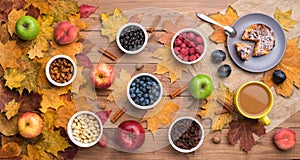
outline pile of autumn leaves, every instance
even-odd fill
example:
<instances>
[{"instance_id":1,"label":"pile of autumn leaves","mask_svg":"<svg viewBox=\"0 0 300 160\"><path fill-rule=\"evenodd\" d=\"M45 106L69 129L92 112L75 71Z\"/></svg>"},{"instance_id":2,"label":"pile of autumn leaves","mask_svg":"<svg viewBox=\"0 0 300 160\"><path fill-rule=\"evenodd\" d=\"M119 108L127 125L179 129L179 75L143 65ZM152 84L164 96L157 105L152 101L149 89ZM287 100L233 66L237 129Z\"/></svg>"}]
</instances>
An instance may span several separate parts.
<instances>
[{"instance_id":1,"label":"pile of autumn leaves","mask_svg":"<svg viewBox=\"0 0 300 160\"><path fill-rule=\"evenodd\" d=\"M0 16L0 36L0 61L1 67L0 78L0 93L1 97L0 102L0 123L1 141L0 158L11 158L20 157L23 159L50 159L54 158L63 159L68 159L73 157L77 151L76 147L70 145L66 132L67 124L69 119L76 111L75 104L69 93L72 92L78 92L76 88L70 86L62 87L53 87L47 80L45 74L45 66L48 60L52 57L59 54L64 54L69 56L76 61L76 55L82 52L83 45L77 41L81 38L79 37L73 42L67 45L60 45L55 42L54 37L54 26L59 22L64 20L69 21L73 24L80 30L87 28L87 24L79 19L87 16L92 12L84 7L81 9L75 1L53 0L46 1L30 0L8 0L0 4L1 13ZM42 117L44 121L44 126L42 134L36 138L32 139L25 139L18 136L17 121L20 114L29 111L39 113ZM40 33L36 39L29 41L23 41L16 36L15 26L18 19L26 14L36 18L40 24ZM95 11L96 7L91 8Z\"/></svg>"}]
</instances>

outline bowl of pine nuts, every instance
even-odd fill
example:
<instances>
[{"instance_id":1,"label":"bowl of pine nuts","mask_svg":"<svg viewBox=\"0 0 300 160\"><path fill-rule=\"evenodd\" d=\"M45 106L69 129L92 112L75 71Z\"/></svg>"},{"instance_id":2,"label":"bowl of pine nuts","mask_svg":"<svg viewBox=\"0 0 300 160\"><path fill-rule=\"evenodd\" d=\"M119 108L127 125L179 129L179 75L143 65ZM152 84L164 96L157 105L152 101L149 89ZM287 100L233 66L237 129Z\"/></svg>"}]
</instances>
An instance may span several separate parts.
<instances>
[{"instance_id":1,"label":"bowl of pine nuts","mask_svg":"<svg viewBox=\"0 0 300 160\"><path fill-rule=\"evenodd\" d=\"M90 147L96 144L100 139L102 135L103 131L103 127L100 119L93 112L87 111L80 111L76 113L70 118L70 119L68 123L68 127L67 129L68 135L71 141L76 145L80 147Z\"/></svg>"},{"instance_id":2,"label":"bowl of pine nuts","mask_svg":"<svg viewBox=\"0 0 300 160\"><path fill-rule=\"evenodd\" d=\"M77 68L75 63L71 57L64 55L57 55L55 56L54 56L47 62L45 71L46 75L47 78L50 83L56 86L66 86L73 82L76 76L77 72Z\"/></svg>"}]
</instances>

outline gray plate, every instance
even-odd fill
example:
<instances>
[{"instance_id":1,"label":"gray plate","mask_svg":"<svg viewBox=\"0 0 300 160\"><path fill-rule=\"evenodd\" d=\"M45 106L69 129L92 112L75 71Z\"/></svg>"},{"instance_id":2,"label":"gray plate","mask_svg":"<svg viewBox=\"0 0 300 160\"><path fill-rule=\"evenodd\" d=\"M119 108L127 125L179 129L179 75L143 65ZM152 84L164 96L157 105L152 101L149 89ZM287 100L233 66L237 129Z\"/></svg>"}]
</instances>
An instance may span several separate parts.
<instances>
[{"instance_id":1,"label":"gray plate","mask_svg":"<svg viewBox=\"0 0 300 160\"><path fill-rule=\"evenodd\" d=\"M286 39L283 30L280 25L276 20L269 16L264 14L258 13L252 13L244 16L238 19L233 25L233 26L237 31L237 35L234 37L227 37L227 42L229 54L236 65L245 70L251 72L263 72L271 69L277 65L279 63L283 56L285 52L286 46ZM236 52L235 43L240 41L241 42L252 43L250 42L241 40L242 35L245 29L251 25L254 24L258 24L258 23L267 25L269 27L274 31L275 35L275 46L272 50L270 54L264 56L258 57L252 57L252 55L251 54L248 60L249 61L244 61L238 56Z\"/></svg>"}]
</instances>

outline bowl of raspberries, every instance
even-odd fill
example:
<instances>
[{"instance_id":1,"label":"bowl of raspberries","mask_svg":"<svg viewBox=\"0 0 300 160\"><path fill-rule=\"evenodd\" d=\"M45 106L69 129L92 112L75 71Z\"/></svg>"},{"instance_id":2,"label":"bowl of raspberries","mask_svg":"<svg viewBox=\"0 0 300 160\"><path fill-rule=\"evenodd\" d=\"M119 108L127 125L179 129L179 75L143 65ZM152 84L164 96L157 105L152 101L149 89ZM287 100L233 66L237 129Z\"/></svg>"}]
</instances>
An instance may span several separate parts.
<instances>
[{"instance_id":1,"label":"bowl of raspberries","mask_svg":"<svg viewBox=\"0 0 300 160\"><path fill-rule=\"evenodd\" d=\"M191 28L184 28L176 33L173 37L171 43L171 50L174 57L180 62L186 64L193 64L199 62L204 56L206 49L206 41L202 33L199 31L195 29Z\"/></svg>"},{"instance_id":2,"label":"bowl of raspberries","mask_svg":"<svg viewBox=\"0 0 300 160\"><path fill-rule=\"evenodd\" d=\"M140 73L132 77L127 86L127 96L130 103L136 108L145 110L150 109L157 105L160 101L162 97L163 93L163 88L161 83L158 78L153 75L149 73Z\"/></svg>"}]
</instances>

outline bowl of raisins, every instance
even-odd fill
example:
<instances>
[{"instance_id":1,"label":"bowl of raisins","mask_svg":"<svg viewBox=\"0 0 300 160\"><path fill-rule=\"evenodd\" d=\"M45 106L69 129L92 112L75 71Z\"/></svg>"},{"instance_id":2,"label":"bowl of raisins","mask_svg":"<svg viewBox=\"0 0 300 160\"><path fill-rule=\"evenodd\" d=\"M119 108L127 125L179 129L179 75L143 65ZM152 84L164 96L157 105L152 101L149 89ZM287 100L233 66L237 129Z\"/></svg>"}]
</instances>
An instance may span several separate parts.
<instances>
[{"instance_id":1,"label":"bowl of raisins","mask_svg":"<svg viewBox=\"0 0 300 160\"><path fill-rule=\"evenodd\" d=\"M204 131L203 127L199 121L192 117L186 116L176 119L170 126L168 132L168 138L171 145L174 149L182 153L188 153L193 152L199 148L202 144L204 139Z\"/></svg>"},{"instance_id":2,"label":"bowl of raisins","mask_svg":"<svg viewBox=\"0 0 300 160\"><path fill-rule=\"evenodd\" d=\"M70 84L75 80L77 73L77 69L76 64L73 59L68 56L64 55L57 55L55 56L54 56L48 61L46 65L45 72L47 78L50 83L56 86L66 86Z\"/></svg>"},{"instance_id":3,"label":"bowl of raisins","mask_svg":"<svg viewBox=\"0 0 300 160\"><path fill-rule=\"evenodd\" d=\"M162 97L163 92L163 88L161 83L158 78L153 75L149 73L141 73L132 77L127 86L127 96L130 103L135 107L139 109L147 110L152 108L158 104Z\"/></svg>"},{"instance_id":4,"label":"bowl of raisins","mask_svg":"<svg viewBox=\"0 0 300 160\"><path fill-rule=\"evenodd\" d=\"M116 40L118 46L124 53L131 54L135 54L140 52L146 47L148 40L148 35L145 28L141 25L137 23L126 23L126 24L120 27L117 33Z\"/></svg>"},{"instance_id":5,"label":"bowl of raisins","mask_svg":"<svg viewBox=\"0 0 300 160\"><path fill-rule=\"evenodd\" d=\"M206 51L207 43L206 45L206 40L201 32L195 29L191 28L184 28L176 33L173 37L171 41L171 51L175 59L184 64L193 64L198 62L203 58Z\"/></svg>"}]
</instances>

